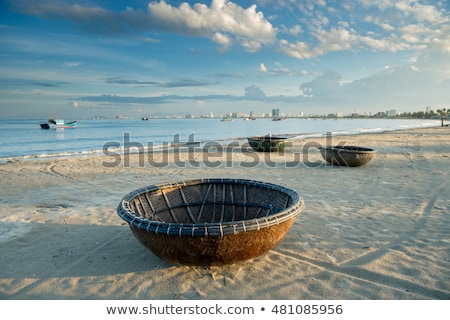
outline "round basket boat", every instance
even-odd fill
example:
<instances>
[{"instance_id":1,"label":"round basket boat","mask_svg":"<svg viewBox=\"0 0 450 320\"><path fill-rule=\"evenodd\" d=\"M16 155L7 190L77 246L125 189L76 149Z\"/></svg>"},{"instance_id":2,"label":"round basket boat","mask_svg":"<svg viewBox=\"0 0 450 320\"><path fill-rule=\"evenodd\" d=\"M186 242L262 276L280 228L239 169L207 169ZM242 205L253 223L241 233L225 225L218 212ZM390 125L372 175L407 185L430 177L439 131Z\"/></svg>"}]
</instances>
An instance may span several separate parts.
<instances>
[{"instance_id":1,"label":"round basket boat","mask_svg":"<svg viewBox=\"0 0 450 320\"><path fill-rule=\"evenodd\" d=\"M247 139L249 143L250 146L255 150L261 152L271 152L284 151L286 144L286 137L264 136L260 136L256 137L248 137Z\"/></svg>"},{"instance_id":2,"label":"round basket boat","mask_svg":"<svg viewBox=\"0 0 450 320\"><path fill-rule=\"evenodd\" d=\"M136 238L156 255L170 263L201 266L230 264L256 257L270 250L283 240L293 223L304 207L303 199L294 191L281 186L252 180L230 179L201 179L154 185L136 190L123 197L117 209L119 216L127 222Z\"/></svg>"},{"instance_id":3,"label":"round basket boat","mask_svg":"<svg viewBox=\"0 0 450 320\"><path fill-rule=\"evenodd\" d=\"M376 153L374 149L356 146L333 146L331 147L320 148L321 153L323 157L327 162L335 165L344 166L355 167L364 165L371 161Z\"/></svg>"}]
</instances>

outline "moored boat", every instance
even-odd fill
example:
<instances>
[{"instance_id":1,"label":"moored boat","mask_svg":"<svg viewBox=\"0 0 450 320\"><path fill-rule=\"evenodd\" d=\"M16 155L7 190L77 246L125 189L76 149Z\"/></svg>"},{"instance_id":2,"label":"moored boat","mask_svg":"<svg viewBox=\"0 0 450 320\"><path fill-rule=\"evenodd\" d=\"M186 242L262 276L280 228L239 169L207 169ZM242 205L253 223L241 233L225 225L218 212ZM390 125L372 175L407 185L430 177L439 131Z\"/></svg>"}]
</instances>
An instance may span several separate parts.
<instances>
[{"instance_id":1,"label":"moored boat","mask_svg":"<svg viewBox=\"0 0 450 320\"><path fill-rule=\"evenodd\" d=\"M76 128L77 126L77 122L76 120L65 123L63 119L50 118L46 123L39 124L42 129L50 129L69 128Z\"/></svg>"}]
</instances>

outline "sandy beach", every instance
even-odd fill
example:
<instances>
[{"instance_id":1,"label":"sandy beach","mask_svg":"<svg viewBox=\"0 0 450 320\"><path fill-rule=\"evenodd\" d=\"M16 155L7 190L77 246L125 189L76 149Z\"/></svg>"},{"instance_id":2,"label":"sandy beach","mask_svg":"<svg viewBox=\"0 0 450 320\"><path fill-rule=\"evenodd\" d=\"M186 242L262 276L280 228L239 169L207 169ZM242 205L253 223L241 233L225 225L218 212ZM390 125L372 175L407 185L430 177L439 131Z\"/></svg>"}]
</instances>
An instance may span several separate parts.
<instances>
[{"instance_id":1,"label":"sandy beach","mask_svg":"<svg viewBox=\"0 0 450 320\"><path fill-rule=\"evenodd\" d=\"M450 299L450 130L447 126L399 131L334 137L332 142L373 148L378 151L373 161L365 166L352 168L326 165L316 146L327 144L326 137L292 140L283 155L241 152L233 145L230 151L205 154L198 149L188 153L185 149L148 155L110 156L72 159L54 159L12 162L0 165L0 299L206 299L331 299L335 300L358 299ZM172 265L156 257L135 239L128 226L115 212L121 198L130 191L153 184L191 179L224 177L253 179L277 184L296 190L305 201L305 207L285 238L276 248L255 259L225 266L199 267Z\"/></svg>"}]
</instances>

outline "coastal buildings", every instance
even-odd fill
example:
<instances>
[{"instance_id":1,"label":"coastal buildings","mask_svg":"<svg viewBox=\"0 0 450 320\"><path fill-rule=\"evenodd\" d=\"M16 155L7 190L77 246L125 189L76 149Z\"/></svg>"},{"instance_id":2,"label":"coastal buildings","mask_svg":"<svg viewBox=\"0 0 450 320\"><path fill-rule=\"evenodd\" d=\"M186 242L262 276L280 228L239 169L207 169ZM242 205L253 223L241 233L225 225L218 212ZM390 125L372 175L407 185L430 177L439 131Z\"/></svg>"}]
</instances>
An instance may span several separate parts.
<instances>
[{"instance_id":1,"label":"coastal buildings","mask_svg":"<svg viewBox=\"0 0 450 320\"><path fill-rule=\"evenodd\" d=\"M272 118L279 118L280 116L280 109L276 108L278 109L272 109L272 113L271 114Z\"/></svg>"},{"instance_id":2,"label":"coastal buildings","mask_svg":"<svg viewBox=\"0 0 450 320\"><path fill-rule=\"evenodd\" d=\"M240 111L235 111L218 114L214 114L210 111L200 115L190 114L166 114L162 113L149 116L149 118L188 118L228 118L237 119L241 118L260 119L289 118L398 118L428 118L442 116L446 117L450 115L449 108L442 107L435 110L430 106L425 106L422 111L400 112L393 108L388 110L375 112L365 112L361 113L356 110L352 113L348 114L339 111L330 113L310 113L306 114L301 111L294 113L285 113L279 108L273 108L268 110L268 112ZM132 117L117 114L116 119L132 119Z\"/></svg>"}]
</instances>

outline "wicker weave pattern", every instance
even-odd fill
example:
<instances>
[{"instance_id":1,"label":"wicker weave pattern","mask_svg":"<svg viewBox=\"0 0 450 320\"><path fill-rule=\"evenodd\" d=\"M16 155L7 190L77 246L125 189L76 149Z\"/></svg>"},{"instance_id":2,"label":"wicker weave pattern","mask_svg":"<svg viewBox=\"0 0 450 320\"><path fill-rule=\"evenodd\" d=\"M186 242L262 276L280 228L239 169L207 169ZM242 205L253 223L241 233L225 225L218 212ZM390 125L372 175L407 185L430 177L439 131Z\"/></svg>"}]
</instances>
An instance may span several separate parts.
<instances>
[{"instance_id":1,"label":"wicker weave pattern","mask_svg":"<svg viewBox=\"0 0 450 320\"><path fill-rule=\"evenodd\" d=\"M221 236L262 229L285 222L297 216L302 210L304 205L303 201L296 192L280 186L251 180L233 179L202 179L156 185L139 189L134 191L123 198L117 210L118 214L132 226L159 234L186 236Z\"/></svg>"}]
</instances>

